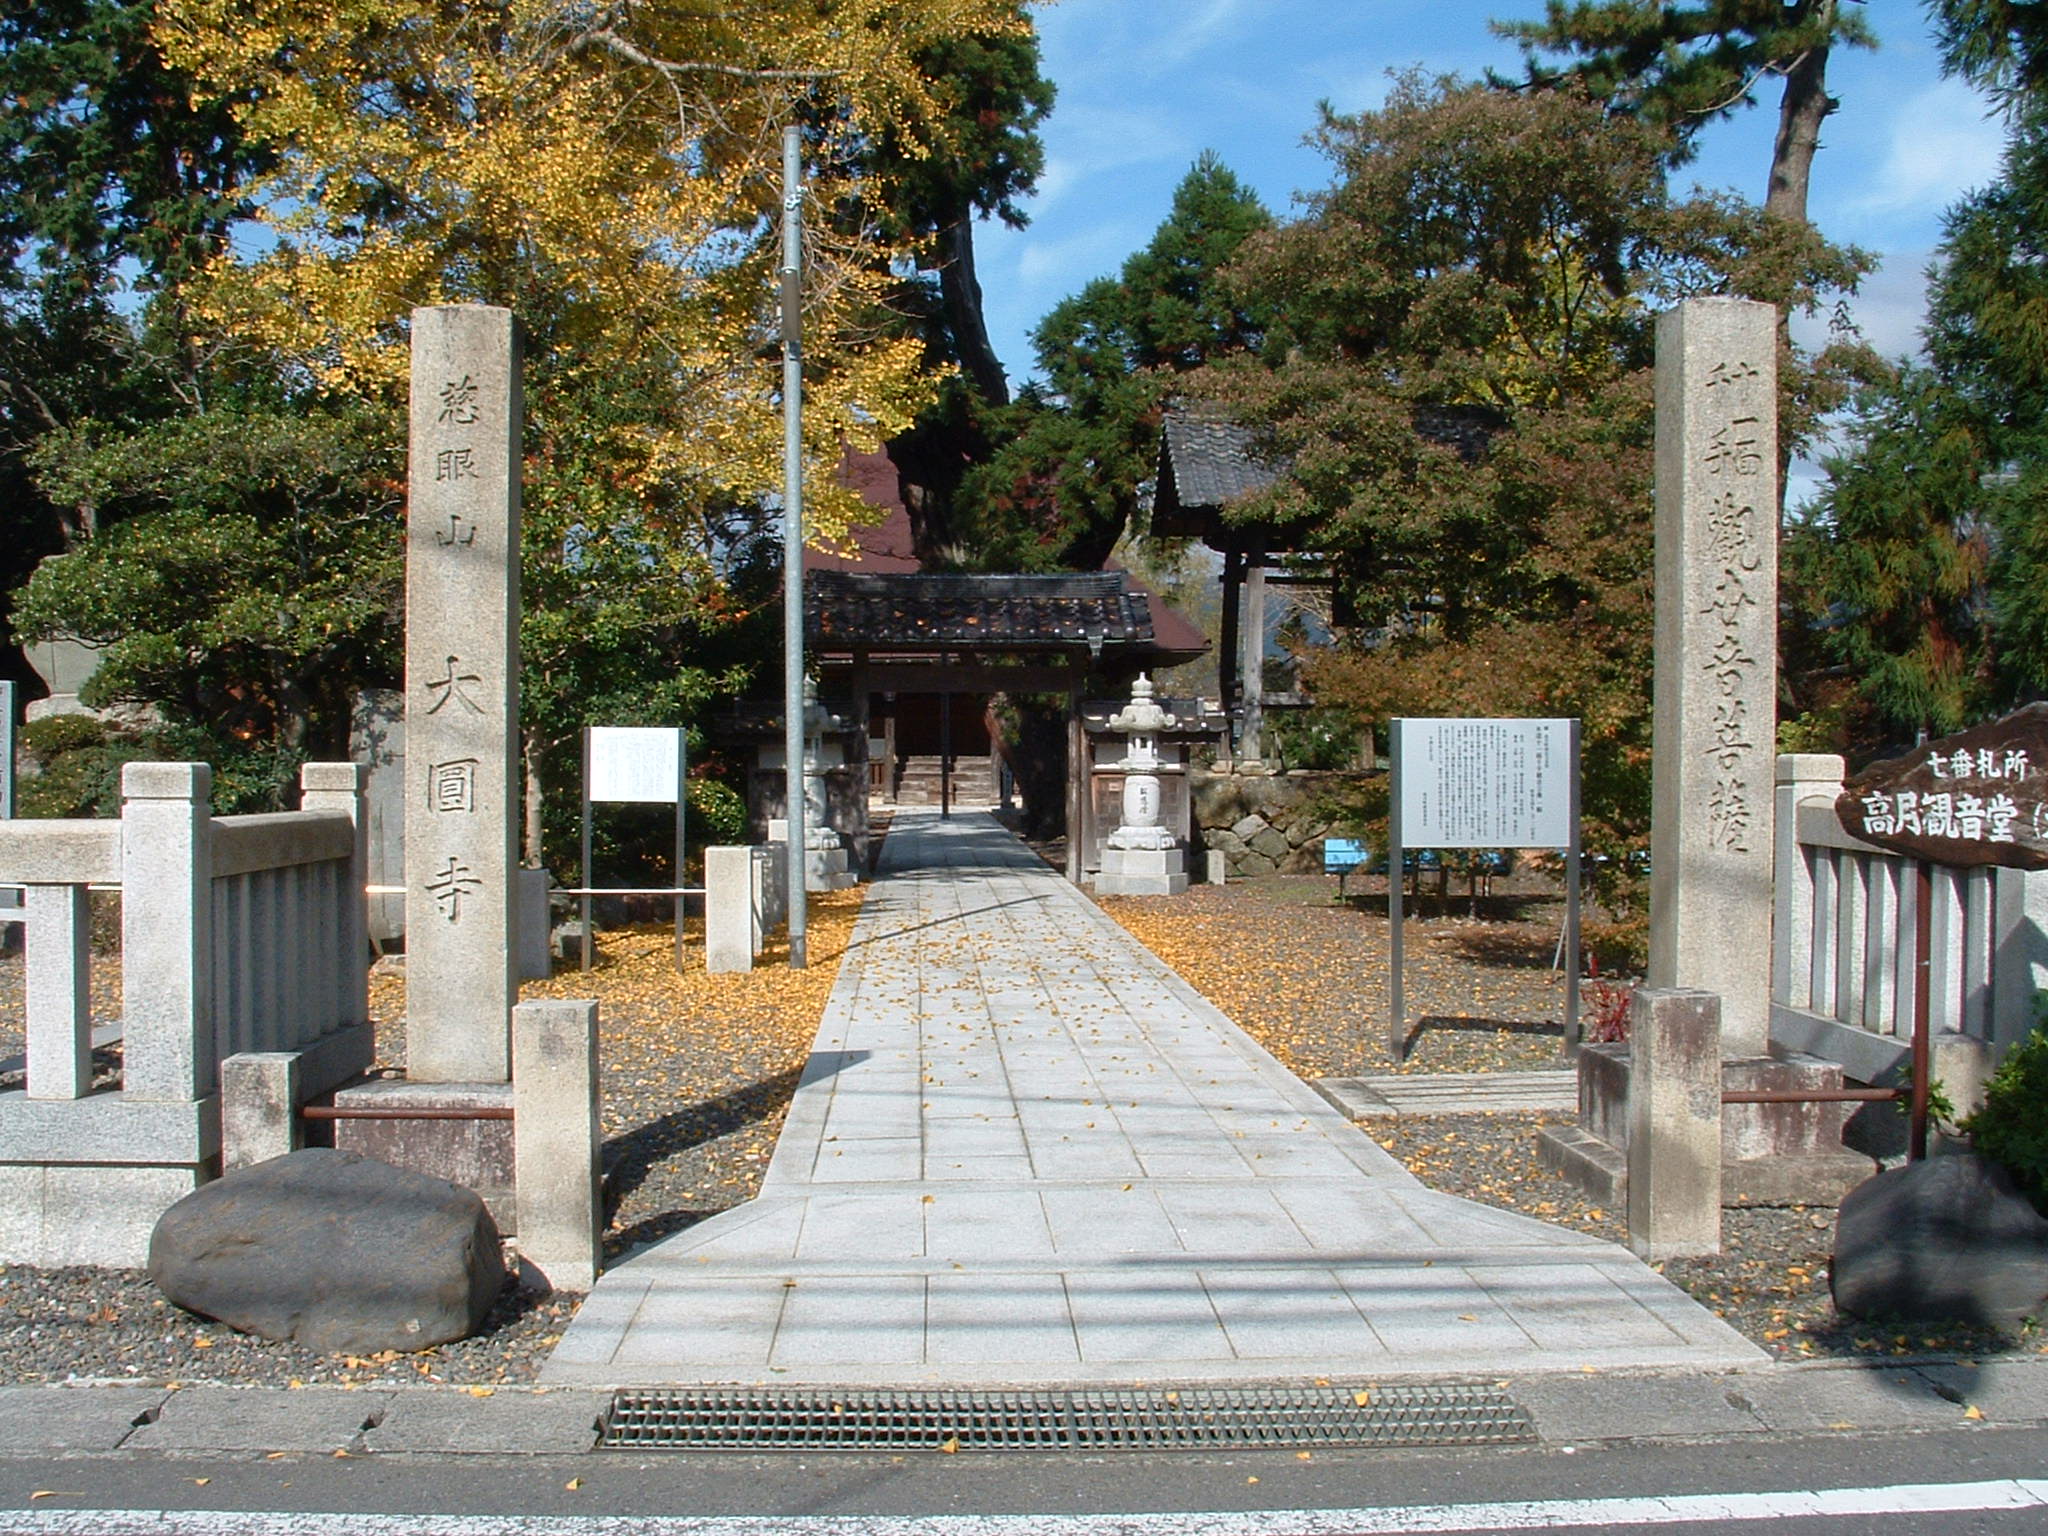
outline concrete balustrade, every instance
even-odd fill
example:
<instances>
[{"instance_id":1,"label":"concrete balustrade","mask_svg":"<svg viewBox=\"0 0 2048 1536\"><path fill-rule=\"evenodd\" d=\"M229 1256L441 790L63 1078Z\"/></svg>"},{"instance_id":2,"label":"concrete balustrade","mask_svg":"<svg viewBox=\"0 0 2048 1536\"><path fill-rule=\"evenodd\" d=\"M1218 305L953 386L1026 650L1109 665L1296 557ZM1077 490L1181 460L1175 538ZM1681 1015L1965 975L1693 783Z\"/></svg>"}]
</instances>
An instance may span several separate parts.
<instances>
[{"instance_id":1,"label":"concrete balustrade","mask_svg":"<svg viewBox=\"0 0 2048 1536\"><path fill-rule=\"evenodd\" d=\"M1843 829L1833 807L1844 785L1844 759L1827 754L1785 754L1777 759L1771 1037L1774 1045L1840 1062L1847 1076L1863 1082L1890 1081L1906 1062L1912 1031L1917 893L1911 861L1862 841ZM2032 1023L2035 995L2048 984L2048 872L1935 867L1931 879L1930 1010L1936 1073L1961 1108L1974 1103L1994 1053L2023 1036Z\"/></svg>"},{"instance_id":2,"label":"concrete balustrade","mask_svg":"<svg viewBox=\"0 0 2048 1536\"><path fill-rule=\"evenodd\" d=\"M220 1170L224 1061L247 1055L287 1057L286 1093L296 1101L360 1073L373 1057L367 1014L362 770L354 764L309 764L302 776L305 810L281 815L214 818L208 804L212 773L203 763L137 763L125 768L120 821L14 821L0 828L0 882L27 886L28 1070L24 1088L0 1094L0 1262L133 1265L144 1260L150 1229L163 1209ZM122 892L123 1060L119 1084L93 1089L87 891L116 885ZM258 1133L247 1115L238 1146L284 1148L290 1133Z\"/></svg>"}]
</instances>

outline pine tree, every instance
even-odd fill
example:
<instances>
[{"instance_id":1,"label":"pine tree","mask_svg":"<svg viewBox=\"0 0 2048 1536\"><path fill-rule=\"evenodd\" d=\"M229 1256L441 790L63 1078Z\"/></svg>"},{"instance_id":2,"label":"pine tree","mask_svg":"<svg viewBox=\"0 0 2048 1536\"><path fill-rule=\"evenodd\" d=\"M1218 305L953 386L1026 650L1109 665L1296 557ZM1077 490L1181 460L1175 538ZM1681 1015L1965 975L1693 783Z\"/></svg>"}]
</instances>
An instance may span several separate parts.
<instances>
[{"instance_id":1,"label":"pine tree","mask_svg":"<svg viewBox=\"0 0 2048 1536\"><path fill-rule=\"evenodd\" d=\"M1872 47L1875 40L1861 17L1834 0L1548 0L1544 20L1495 22L1495 33L1523 43L1529 85L1550 86L1572 79L1604 103L1669 134L1674 163L1690 158L1695 137L1706 125L1756 103L1756 89L1769 77L1782 78L1779 117L1764 207L1771 214L1805 222L1811 171L1823 121L1838 105L1825 89L1828 54L1837 45ZM1563 70L1540 61L1539 54L1571 55L1578 61Z\"/></svg>"}]
</instances>

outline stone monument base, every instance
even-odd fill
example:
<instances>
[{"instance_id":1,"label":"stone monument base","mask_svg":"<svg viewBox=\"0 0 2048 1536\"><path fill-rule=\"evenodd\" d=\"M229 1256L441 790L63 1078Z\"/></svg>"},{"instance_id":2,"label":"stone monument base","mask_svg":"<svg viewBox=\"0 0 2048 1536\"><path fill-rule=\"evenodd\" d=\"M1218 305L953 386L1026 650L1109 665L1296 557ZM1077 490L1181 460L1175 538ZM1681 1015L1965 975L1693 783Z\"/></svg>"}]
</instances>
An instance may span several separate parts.
<instances>
[{"instance_id":1,"label":"stone monument base","mask_svg":"<svg viewBox=\"0 0 2048 1536\"><path fill-rule=\"evenodd\" d=\"M514 1123L510 1118L463 1118L458 1112L485 1108L511 1110L514 1100L512 1084L417 1082L401 1079L377 1079L342 1088L333 1095L337 1109L458 1111L425 1118L337 1118L331 1122L335 1147L474 1189L484 1200L501 1233L510 1235L516 1231Z\"/></svg>"},{"instance_id":2,"label":"stone monument base","mask_svg":"<svg viewBox=\"0 0 2048 1536\"><path fill-rule=\"evenodd\" d=\"M1144 896L1149 895L1177 895L1187 890L1189 882L1183 849L1175 847L1166 849L1127 849L1105 848L1094 888L1098 895Z\"/></svg>"},{"instance_id":3,"label":"stone monument base","mask_svg":"<svg viewBox=\"0 0 2048 1536\"><path fill-rule=\"evenodd\" d=\"M828 849L808 849L805 854L805 887L808 892L823 892L847 889L858 883L858 876L850 869L848 853L842 846Z\"/></svg>"},{"instance_id":4,"label":"stone monument base","mask_svg":"<svg viewBox=\"0 0 2048 1536\"><path fill-rule=\"evenodd\" d=\"M1845 1148L1841 1133L1854 1104L1805 1102L1780 1104L1730 1104L1722 1106L1723 1202L1724 1207L1806 1205L1829 1208L1876 1170L1873 1159ZM1539 1161L1575 1184L1590 1198L1617 1209L1626 1202L1631 1056L1626 1044L1589 1044L1581 1050L1578 1067L1579 1124L1547 1127L1538 1134ZM1723 1091L1808 1091L1840 1088L1843 1080L1839 1064L1797 1052L1782 1057L1746 1058L1723 1062Z\"/></svg>"}]
</instances>

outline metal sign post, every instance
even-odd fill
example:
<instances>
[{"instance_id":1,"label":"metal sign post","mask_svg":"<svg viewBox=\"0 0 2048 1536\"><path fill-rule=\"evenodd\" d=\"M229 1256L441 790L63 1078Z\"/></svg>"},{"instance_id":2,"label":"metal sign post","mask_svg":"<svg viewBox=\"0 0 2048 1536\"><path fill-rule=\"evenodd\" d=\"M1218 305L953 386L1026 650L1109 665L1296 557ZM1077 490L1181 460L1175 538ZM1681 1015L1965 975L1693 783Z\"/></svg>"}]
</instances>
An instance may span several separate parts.
<instances>
[{"instance_id":1,"label":"metal sign post","mask_svg":"<svg viewBox=\"0 0 2048 1536\"><path fill-rule=\"evenodd\" d=\"M1390 798L1387 865L1390 927L1388 1052L1397 1062L1406 1058L1408 1046L1403 969L1404 861L1407 848L1561 848L1565 851L1566 940L1570 953L1563 1032L1567 1053L1575 1052L1578 1038L1579 810L1579 722L1567 719L1393 719L1389 736Z\"/></svg>"}]
</instances>

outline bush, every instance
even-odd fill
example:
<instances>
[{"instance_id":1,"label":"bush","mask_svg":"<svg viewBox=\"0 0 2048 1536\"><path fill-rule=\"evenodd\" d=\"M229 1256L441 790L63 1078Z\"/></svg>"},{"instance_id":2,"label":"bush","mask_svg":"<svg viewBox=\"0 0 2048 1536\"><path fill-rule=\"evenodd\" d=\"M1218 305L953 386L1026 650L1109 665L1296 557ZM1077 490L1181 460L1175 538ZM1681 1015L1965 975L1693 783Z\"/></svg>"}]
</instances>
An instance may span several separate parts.
<instances>
[{"instance_id":1,"label":"bush","mask_svg":"<svg viewBox=\"0 0 2048 1536\"><path fill-rule=\"evenodd\" d=\"M1320 707L1303 710L1274 710L1266 716L1265 726L1274 748L1286 766L1293 769L1334 770L1356 767L1362 754L1363 731L1356 717L1348 710Z\"/></svg>"},{"instance_id":2,"label":"bush","mask_svg":"<svg viewBox=\"0 0 2048 1536\"><path fill-rule=\"evenodd\" d=\"M2048 1214L2048 1008L2037 998L2037 1022L2027 1037L2013 1047L1987 1083L1983 1107L1962 1124L1978 1152L2004 1166L2043 1214Z\"/></svg>"},{"instance_id":3,"label":"bush","mask_svg":"<svg viewBox=\"0 0 2048 1536\"><path fill-rule=\"evenodd\" d=\"M156 756L142 738L100 718L84 715L52 715L30 723L22 729L19 739L26 767L18 787L18 814L35 818L113 817L120 815L120 779L123 765Z\"/></svg>"}]
</instances>

